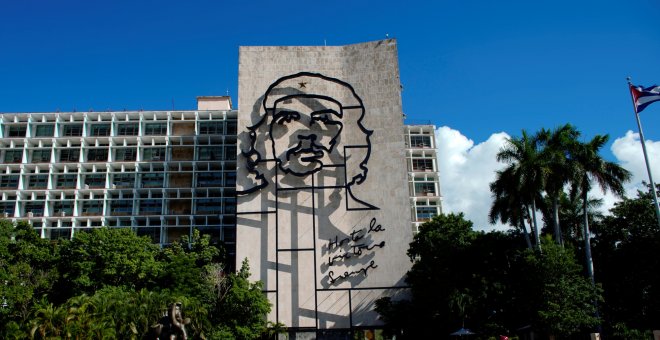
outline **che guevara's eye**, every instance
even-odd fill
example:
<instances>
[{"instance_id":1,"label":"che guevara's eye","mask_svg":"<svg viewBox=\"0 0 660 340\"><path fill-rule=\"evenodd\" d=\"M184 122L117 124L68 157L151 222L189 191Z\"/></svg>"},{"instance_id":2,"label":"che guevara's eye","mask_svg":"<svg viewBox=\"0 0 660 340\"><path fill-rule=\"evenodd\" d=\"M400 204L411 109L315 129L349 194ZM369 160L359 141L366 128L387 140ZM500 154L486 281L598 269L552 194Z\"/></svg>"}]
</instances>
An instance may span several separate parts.
<instances>
[{"instance_id":1,"label":"che guevara's eye","mask_svg":"<svg viewBox=\"0 0 660 340\"><path fill-rule=\"evenodd\" d=\"M333 112L335 111L329 110L326 110L322 111L318 111L313 113L311 118L315 121L320 121L326 123L333 120Z\"/></svg>"},{"instance_id":2,"label":"che guevara's eye","mask_svg":"<svg viewBox=\"0 0 660 340\"><path fill-rule=\"evenodd\" d=\"M283 124L288 123L294 120L299 120L300 118L300 113L295 111L279 111L275 117L275 122L278 124Z\"/></svg>"}]
</instances>

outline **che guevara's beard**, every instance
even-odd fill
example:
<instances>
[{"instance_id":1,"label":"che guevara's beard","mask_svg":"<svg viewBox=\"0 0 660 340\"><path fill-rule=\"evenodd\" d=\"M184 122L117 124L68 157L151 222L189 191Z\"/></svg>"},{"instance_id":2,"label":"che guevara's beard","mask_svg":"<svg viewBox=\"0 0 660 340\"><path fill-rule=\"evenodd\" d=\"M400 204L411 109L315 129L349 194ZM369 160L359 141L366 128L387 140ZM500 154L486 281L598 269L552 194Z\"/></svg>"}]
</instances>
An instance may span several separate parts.
<instances>
[{"instance_id":1,"label":"che guevara's beard","mask_svg":"<svg viewBox=\"0 0 660 340\"><path fill-rule=\"evenodd\" d=\"M287 150L283 157L280 157L280 167L284 170L292 173L296 175L301 176L317 172L323 167L323 158L328 150L322 146L313 143L306 143L300 142L293 148Z\"/></svg>"}]
</instances>

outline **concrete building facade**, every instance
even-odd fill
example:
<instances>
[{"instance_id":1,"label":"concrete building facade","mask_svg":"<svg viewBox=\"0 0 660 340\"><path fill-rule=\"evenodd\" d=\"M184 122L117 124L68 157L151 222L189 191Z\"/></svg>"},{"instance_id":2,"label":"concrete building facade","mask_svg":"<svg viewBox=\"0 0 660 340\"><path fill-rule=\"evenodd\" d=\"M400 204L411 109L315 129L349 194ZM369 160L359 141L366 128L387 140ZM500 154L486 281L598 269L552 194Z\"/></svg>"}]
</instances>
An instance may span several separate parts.
<instances>
[{"instance_id":1,"label":"concrete building facade","mask_svg":"<svg viewBox=\"0 0 660 340\"><path fill-rule=\"evenodd\" d=\"M8 113L0 115L0 214L13 221L28 220L42 236L49 239L70 238L77 232L100 226L131 227L140 235L149 236L155 243L168 244L197 229L227 243L232 254L235 246L236 111L231 111L229 97L199 97L199 105L203 110L185 111L58 112L54 113Z\"/></svg>"},{"instance_id":2,"label":"concrete building facade","mask_svg":"<svg viewBox=\"0 0 660 340\"><path fill-rule=\"evenodd\" d=\"M404 277L411 264L405 253L411 238L408 187L396 41L390 40L344 46L264 47L241 47L239 62L239 92L237 186L238 197L237 218L237 259L249 258L254 279L262 281L273 306L271 320L283 323L292 330L316 332L375 327L381 325L373 308L377 298L406 294Z\"/></svg>"},{"instance_id":3,"label":"concrete building facade","mask_svg":"<svg viewBox=\"0 0 660 340\"><path fill-rule=\"evenodd\" d=\"M435 126L429 124L421 125L406 125L404 128L405 132L406 154L406 162L408 173L412 227L413 233L418 233L420 225L428 221L433 217L442 213L442 200L438 170L437 149L435 137Z\"/></svg>"}]
</instances>

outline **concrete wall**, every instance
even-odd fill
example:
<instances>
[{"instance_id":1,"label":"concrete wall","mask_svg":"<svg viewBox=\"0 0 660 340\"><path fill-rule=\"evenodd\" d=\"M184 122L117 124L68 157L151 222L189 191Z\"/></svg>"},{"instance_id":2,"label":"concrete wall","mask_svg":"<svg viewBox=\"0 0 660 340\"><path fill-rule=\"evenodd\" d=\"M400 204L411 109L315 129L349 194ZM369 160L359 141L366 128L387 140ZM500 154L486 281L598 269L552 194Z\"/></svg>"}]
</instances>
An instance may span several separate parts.
<instances>
[{"instance_id":1,"label":"concrete wall","mask_svg":"<svg viewBox=\"0 0 660 340\"><path fill-rule=\"evenodd\" d=\"M241 47L239 62L239 108L237 178L238 199L237 266L245 258L249 259L253 279L263 281L265 289L274 306L270 318L295 328L343 328L378 325L377 315L373 310L373 302L383 296L405 295L404 277L411 264L405 254L412 236L409 224L409 208L404 148L400 85L396 41L392 39L348 46L262 47Z\"/></svg>"}]
</instances>

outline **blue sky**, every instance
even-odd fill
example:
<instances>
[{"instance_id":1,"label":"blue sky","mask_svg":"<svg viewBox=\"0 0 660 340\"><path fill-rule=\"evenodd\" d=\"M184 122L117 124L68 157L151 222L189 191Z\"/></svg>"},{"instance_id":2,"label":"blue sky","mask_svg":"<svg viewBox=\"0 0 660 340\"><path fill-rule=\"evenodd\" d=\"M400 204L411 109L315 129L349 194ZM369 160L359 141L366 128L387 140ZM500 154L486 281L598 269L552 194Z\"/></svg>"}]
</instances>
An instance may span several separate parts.
<instances>
[{"instance_id":1,"label":"blue sky","mask_svg":"<svg viewBox=\"0 0 660 340\"><path fill-rule=\"evenodd\" d=\"M586 138L608 133L613 138L603 155L608 159L626 162L609 148L611 144L636 127L625 77L632 76L635 83L649 86L660 81L660 4L657 0L545 1L298 1L146 1L0 0L0 112L145 109L182 109L195 109L195 96L231 94L236 104L239 45L339 45L383 39L387 34L398 39L404 111L412 120L428 120L460 132L457 136L473 143L461 152L469 157L472 148L486 142L496 132L519 135L522 128L533 132L543 127L550 128L569 122L577 126ZM642 115L647 140L660 140L660 103L650 106Z\"/></svg>"},{"instance_id":2,"label":"blue sky","mask_svg":"<svg viewBox=\"0 0 660 340\"><path fill-rule=\"evenodd\" d=\"M412 119L429 120L438 125L448 125L478 141L486 139L492 132L504 131L517 136L523 128L532 130L572 122L588 137L600 132L618 136L636 127L625 82L626 75L645 86L660 81L660 3L654 0L638 1L439 1L435 2L409 1L249 1L70 1L3 0L0 18L0 112L107 109L169 109L173 102L179 109L193 109L196 95L222 95L228 91L236 100L238 45L338 45L381 39L387 34L398 39L405 114ZM660 119L643 117L648 138L660 138ZM660 116L660 108L650 107L648 116Z\"/></svg>"}]
</instances>

